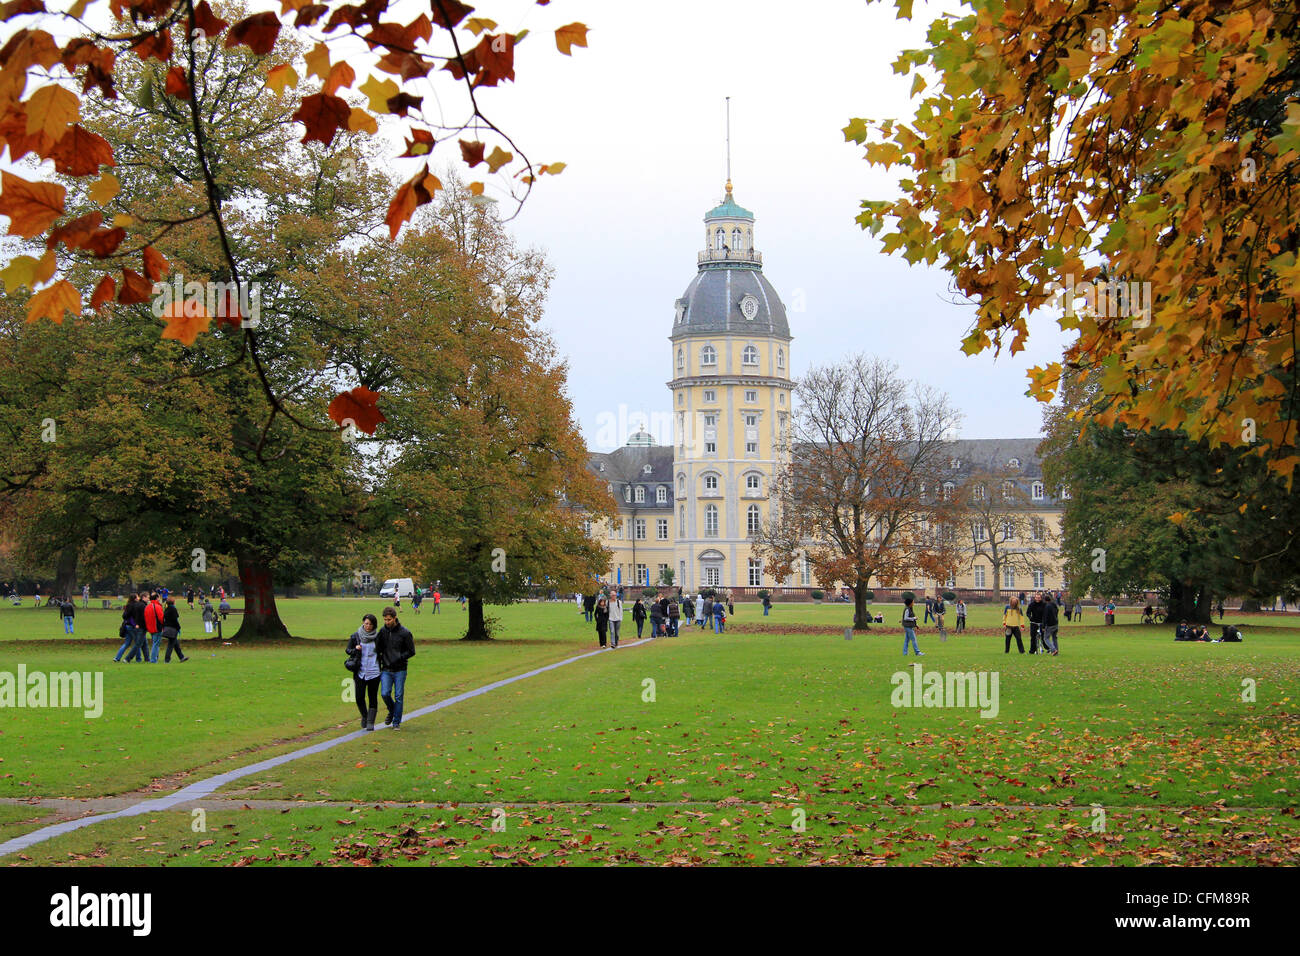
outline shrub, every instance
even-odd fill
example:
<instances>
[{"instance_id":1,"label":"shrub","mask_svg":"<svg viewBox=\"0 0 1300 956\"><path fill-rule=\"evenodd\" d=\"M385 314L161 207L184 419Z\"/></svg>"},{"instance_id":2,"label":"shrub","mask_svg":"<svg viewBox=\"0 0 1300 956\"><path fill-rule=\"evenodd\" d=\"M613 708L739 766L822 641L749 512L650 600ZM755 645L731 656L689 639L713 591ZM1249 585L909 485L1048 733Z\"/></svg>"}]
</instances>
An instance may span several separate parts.
<instances>
[{"instance_id":1,"label":"shrub","mask_svg":"<svg viewBox=\"0 0 1300 956\"><path fill-rule=\"evenodd\" d=\"M873 590L867 590L865 593L865 600L869 602L874 600L875 596Z\"/></svg>"},{"instance_id":2,"label":"shrub","mask_svg":"<svg viewBox=\"0 0 1300 956\"><path fill-rule=\"evenodd\" d=\"M810 592L813 599L819 601L823 599L824 595L824 591L820 589L814 589Z\"/></svg>"},{"instance_id":3,"label":"shrub","mask_svg":"<svg viewBox=\"0 0 1300 956\"><path fill-rule=\"evenodd\" d=\"M950 590L942 592L942 598L947 602L954 602L958 599L956 593Z\"/></svg>"},{"instance_id":4,"label":"shrub","mask_svg":"<svg viewBox=\"0 0 1300 956\"><path fill-rule=\"evenodd\" d=\"M652 600L658 595L655 589L648 587L642 588L641 596L645 599Z\"/></svg>"},{"instance_id":5,"label":"shrub","mask_svg":"<svg viewBox=\"0 0 1300 956\"><path fill-rule=\"evenodd\" d=\"M910 600L914 602L916 598L914 593L910 591L904 591L901 596L901 600L905 603Z\"/></svg>"},{"instance_id":6,"label":"shrub","mask_svg":"<svg viewBox=\"0 0 1300 956\"><path fill-rule=\"evenodd\" d=\"M770 598L771 594L770 589L762 588L757 593L757 597L761 600L765 598Z\"/></svg>"}]
</instances>

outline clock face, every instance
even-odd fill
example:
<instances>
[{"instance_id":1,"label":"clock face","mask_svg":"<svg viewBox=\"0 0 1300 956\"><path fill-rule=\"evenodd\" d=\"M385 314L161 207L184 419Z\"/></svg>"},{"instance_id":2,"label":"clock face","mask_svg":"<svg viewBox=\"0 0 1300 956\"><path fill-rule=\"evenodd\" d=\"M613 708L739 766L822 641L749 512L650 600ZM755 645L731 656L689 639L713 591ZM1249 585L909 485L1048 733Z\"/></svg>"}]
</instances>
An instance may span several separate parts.
<instances>
[{"instance_id":1,"label":"clock face","mask_svg":"<svg viewBox=\"0 0 1300 956\"><path fill-rule=\"evenodd\" d=\"M753 295L745 295L740 302L740 309L744 317L748 320L753 320L758 312L758 301Z\"/></svg>"}]
</instances>

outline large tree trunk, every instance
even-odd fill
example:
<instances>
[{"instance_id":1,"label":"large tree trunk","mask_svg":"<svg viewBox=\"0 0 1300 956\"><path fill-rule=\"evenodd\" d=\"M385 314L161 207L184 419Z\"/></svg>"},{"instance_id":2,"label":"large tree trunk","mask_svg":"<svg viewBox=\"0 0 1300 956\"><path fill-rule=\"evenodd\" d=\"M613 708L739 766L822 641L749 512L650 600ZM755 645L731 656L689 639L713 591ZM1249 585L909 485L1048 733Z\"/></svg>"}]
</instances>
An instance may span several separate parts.
<instances>
[{"instance_id":1,"label":"large tree trunk","mask_svg":"<svg viewBox=\"0 0 1300 956\"><path fill-rule=\"evenodd\" d=\"M330 598L333 594L333 585L332 574L327 573L326 578L325 596Z\"/></svg>"},{"instance_id":2,"label":"large tree trunk","mask_svg":"<svg viewBox=\"0 0 1300 956\"><path fill-rule=\"evenodd\" d=\"M482 599L472 596L467 598L468 618L468 631L462 640L487 640L491 639L486 627L484 613L484 605Z\"/></svg>"},{"instance_id":3,"label":"large tree trunk","mask_svg":"<svg viewBox=\"0 0 1300 956\"><path fill-rule=\"evenodd\" d=\"M241 588L244 596L244 611L235 639L246 640L258 640L281 639L291 636L279 617L272 585L272 575L268 562L262 557L240 552L237 556Z\"/></svg>"},{"instance_id":4,"label":"large tree trunk","mask_svg":"<svg viewBox=\"0 0 1300 956\"><path fill-rule=\"evenodd\" d=\"M56 576L52 594L66 600L71 600L76 581L76 572L79 556L77 546L68 546L61 551L56 566Z\"/></svg>"},{"instance_id":5,"label":"large tree trunk","mask_svg":"<svg viewBox=\"0 0 1300 956\"><path fill-rule=\"evenodd\" d=\"M870 630L870 613L868 609L866 596L868 589L864 581L859 581L853 586L854 602L855 607L854 611L853 630Z\"/></svg>"},{"instance_id":6,"label":"large tree trunk","mask_svg":"<svg viewBox=\"0 0 1300 956\"><path fill-rule=\"evenodd\" d=\"M1180 580L1170 579L1170 604L1166 622L1171 628L1176 629L1180 622L1185 620L1189 623L1207 624L1211 623L1209 590L1205 587L1197 588Z\"/></svg>"}]
</instances>

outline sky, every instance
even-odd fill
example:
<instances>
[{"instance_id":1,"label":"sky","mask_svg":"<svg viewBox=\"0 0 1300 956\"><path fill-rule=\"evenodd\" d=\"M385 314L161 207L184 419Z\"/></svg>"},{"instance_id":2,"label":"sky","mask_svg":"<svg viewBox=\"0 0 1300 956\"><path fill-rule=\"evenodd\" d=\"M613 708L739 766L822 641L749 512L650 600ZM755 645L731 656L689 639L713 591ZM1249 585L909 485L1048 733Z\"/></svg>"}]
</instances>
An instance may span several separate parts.
<instances>
[{"instance_id":1,"label":"sky","mask_svg":"<svg viewBox=\"0 0 1300 956\"><path fill-rule=\"evenodd\" d=\"M975 311L951 293L946 273L882 254L879 243L854 223L861 199L892 196L895 175L870 167L841 131L850 118L911 117L910 79L893 73L892 64L900 50L923 44L924 26L941 7L916 5L916 22L897 21L892 4L829 0L806 6L762 0L661 0L651 7L639 4L557 0L514 19L492 13L506 26L586 22L589 46L565 58L549 40L527 39L516 48L516 85L485 92L482 107L537 162L566 161L562 176L543 177L510 227L521 242L543 248L556 271L545 322L570 366L570 395L590 448L609 451L615 422L635 429L637 413L670 421L672 307L696 273L696 252L704 246L702 215L722 198L726 178L725 98L731 96L731 169L736 201L756 214L755 246L764 255L764 271L791 313L793 375L858 351L895 361L906 377L946 390L962 413L961 438L1031 437L1040 433L1043 405L1025 396L1027 368L1058 359L1068 340L1050 319L1032 324L1028 348L1014 357L964 356L959 345Z\"/></svg>"}]
</instances>

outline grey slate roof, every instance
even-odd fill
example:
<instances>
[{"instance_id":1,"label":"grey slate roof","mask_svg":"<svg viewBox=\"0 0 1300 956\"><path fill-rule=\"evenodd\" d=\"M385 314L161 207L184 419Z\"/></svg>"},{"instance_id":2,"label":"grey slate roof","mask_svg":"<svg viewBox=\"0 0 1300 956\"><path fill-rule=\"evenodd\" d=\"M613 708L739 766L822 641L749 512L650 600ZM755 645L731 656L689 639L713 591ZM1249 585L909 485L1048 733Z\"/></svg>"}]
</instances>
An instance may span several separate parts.
<instances>
[{"instance_id":1,"label":"grey slate roof","mask_svg":"<svg viewBox=\"0 0 1300 956\"><path fill-rule=\"evenodd\" d=\"M600 479L614 486L614 496L621 508L625 505L622 488L626 484L646 486L646 503L638 507L654 507L671 509L674 499L674 450L672 446L625 445L612 452L604 453L590 453L589 468ZM655 488L662 485L667 488L667 503L658 505L655 500ZM648 464L652 467L650 473L646 474L643 467ZM599 469L603 463L604 471Z\"/></svg>"},{"instance_id":2,"label":"grey slate roof","mask_svg":"<svg viewBox=\"0 0 1300 956\"><path fill-rule=\"evenodd\" d=\"M771 335L791 339L785 307L774 289L759 269L751 267L721 268L705 263L678 301L681 318L673 326L673 336L698 333L725 333ZM747 293L758 299L758 311L753 320L746 319L740 311L740 302Z\"/></svg>"}]
</instances>

